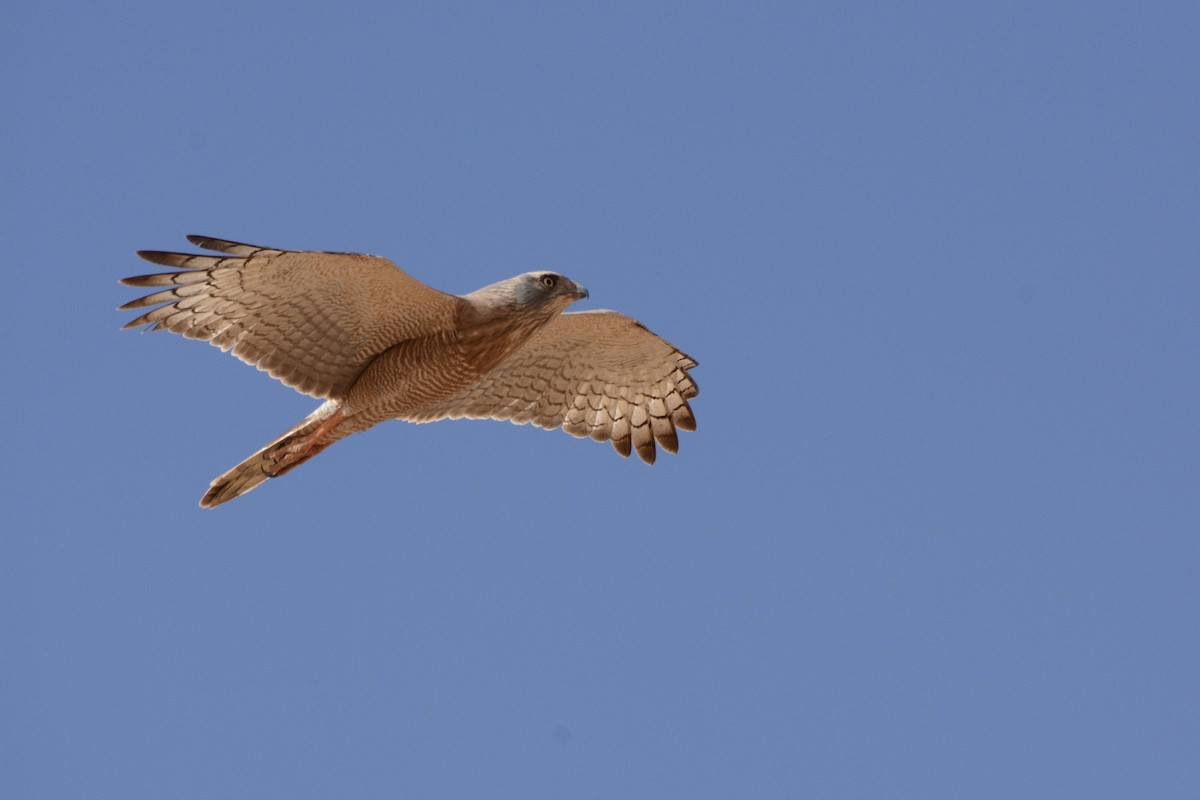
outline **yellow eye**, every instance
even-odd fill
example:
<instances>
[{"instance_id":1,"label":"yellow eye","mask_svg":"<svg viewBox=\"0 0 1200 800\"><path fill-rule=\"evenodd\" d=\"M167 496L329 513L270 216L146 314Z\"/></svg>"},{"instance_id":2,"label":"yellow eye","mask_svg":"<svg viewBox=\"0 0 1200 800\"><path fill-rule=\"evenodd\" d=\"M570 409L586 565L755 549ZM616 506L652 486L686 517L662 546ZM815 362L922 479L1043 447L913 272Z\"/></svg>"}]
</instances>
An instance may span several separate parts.
<instances>
[{"instance_id":1,"label":"yellow eye","mask_svg":"<svg viewBox=\"0 0 1200 800\"><path fill-rule=\"evenodd\" d=\"M556 276L550 275L544 275L541 279L542 285L547 288L553 288L556 284Z\"/></svg>"}]
</instances>

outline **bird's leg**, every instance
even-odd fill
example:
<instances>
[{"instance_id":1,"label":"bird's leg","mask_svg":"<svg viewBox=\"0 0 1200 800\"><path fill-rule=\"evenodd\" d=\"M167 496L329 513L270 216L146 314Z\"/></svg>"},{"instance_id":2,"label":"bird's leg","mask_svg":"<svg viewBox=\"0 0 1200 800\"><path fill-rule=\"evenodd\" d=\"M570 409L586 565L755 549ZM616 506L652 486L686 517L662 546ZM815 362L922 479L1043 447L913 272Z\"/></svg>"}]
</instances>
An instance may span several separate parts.
<instances>
[{"instance_id":1,"label":"bird's leg","mask_svg":"<svg viewBox=\"0 0 1200 800\"><path fill-rule=\"evenodd\" d=\"M313 457L332 443L322 441L330 432L347 418L340 407L319 423L317 427L282 443L280 447L269 454L267 472L273 477L277 477Z\"/></svg>"}]
</instances>

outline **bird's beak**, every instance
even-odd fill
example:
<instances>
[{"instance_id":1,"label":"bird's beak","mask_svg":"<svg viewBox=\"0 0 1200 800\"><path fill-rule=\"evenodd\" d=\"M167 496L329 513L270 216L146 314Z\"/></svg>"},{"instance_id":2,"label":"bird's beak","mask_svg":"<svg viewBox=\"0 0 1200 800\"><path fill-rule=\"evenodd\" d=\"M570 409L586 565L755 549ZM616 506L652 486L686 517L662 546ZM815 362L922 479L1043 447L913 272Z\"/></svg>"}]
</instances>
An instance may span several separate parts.
<instances>
[{"instance_id":1,"label":"bird's beak","mask_svg":"<svg viewBox=\"0 0 1200 800\"><path fill-rule=\"evenodd\" d=\"M576 289L574 293L576 299L585 299L589 297L589 291L584 287L576 284Z\"/></svg>"}]
</instances>

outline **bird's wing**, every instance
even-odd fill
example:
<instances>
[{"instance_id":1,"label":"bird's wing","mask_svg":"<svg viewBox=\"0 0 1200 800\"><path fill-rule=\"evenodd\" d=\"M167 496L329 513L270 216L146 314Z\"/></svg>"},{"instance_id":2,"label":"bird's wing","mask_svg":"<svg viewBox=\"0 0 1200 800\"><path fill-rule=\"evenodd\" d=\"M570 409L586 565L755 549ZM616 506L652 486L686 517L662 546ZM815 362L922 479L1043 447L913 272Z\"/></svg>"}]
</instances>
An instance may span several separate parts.
<instances>
[{"instance_id":1,"label":"bird's wing","mask_svg":"<svg viewBox=\"0 0 1200 800\"><path fill-rule=\"evenodd\" d=\"M395 343L452 328L463 299L434 289L412 278L386 258L358 254L279 250L191 235L191 243L225 255L195 255L158 251L138 251L142 259L180 271L124 278L120 283L137 287L168 287L120 306L122 310L157 306L126 324L125 329L148 325L150 330L164 329L214 344L301 392L317 397L341 396L373 357Z\"/></svg>"},{"instance_id":2,"label":"bird's wing","mask_svg":"<svg viewBox=\"0 0 1200 800\"><path fill-rule=\"evenodd\" d=\"M562 314L540 329L518 350L478 382L475 386L414 416L413 421L468 417L509 420L517 424L530 423L548 429L560 427L574 436L612 442L616 451L628 457L632 447L646 463L655 462L655 441L670 452L678 451L676 429L695 430L695 420L688 402L699 390L688 372L697 362L629 317L608 310Z\"/></svg>"}]
</instances>

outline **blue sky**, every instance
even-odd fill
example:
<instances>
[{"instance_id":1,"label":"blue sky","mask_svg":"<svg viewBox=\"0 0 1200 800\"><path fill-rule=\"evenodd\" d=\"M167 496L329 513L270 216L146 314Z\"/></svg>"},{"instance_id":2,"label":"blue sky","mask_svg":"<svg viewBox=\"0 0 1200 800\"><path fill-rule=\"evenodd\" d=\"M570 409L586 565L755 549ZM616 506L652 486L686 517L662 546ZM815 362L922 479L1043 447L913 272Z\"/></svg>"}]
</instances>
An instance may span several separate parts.
<instances>
[{"instance_id":1,"label":"blue sky","mask_svg":"<svg viewBox=\"0 0 1200 800\"><path fill-rule=\"evenodd\" d=\"M753 798L1184 797L1200 786L1200 596L1200 417L1200 147L1198 13L1192 3L483 4L479 3L17 3L6 6L0 52L4 339L3 549L0 560L0 795L19 798L404 797ZM582 308L612 307L635 317L698 359L697 431L651 469L568 435L497 423L383 424L215 512L195 506L209 481L307 414L316 404L212 348L169 335L121 333L122 276L148 271L133 250L182 248L189 232L279 247L377 252L436 287L460 293L532 268L557 269L592 290Z\"/></svg>"}]
</instances>

